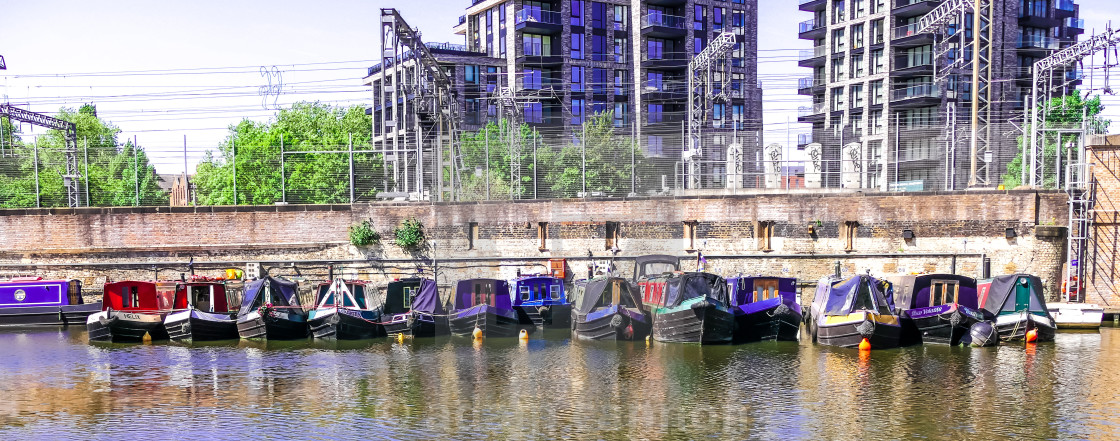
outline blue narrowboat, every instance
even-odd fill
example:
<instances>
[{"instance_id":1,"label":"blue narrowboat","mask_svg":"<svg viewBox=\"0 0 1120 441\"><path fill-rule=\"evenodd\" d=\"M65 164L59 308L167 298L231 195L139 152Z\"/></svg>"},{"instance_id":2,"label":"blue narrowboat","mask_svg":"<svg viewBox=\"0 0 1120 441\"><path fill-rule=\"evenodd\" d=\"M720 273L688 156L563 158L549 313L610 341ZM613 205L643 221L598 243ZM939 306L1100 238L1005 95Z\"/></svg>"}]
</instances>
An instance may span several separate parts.
<instances>
[{"instance_id":1,"label":"blue narrowboat","mask_svg":"<svg viewBox=\"0 0 1120 441\"><path fill-rule=\"evenodd\" d=\"M901 344L916 343L957 345L967 342L971 327L978 322L984 321L984 316L979 307L977 284L975 279L965 276L946 274L904 275L893 280L895 297L903 332Z\"/></svg>"},{"instance_id":2,"label":"blue narrowboat","mask_svg":"<svg viewBox=\"0 0 1120 441\"><path fill-rule=\"evenodd\" d=\"M454 303L450 318L450 330L453 335L464 336L471 336L477 327L485 337L515 337L519 329L519 320L517 312L512 307L508 281L494 279L472 279L458 282L454 294Z\"/></svg>"},{"instance_id":3,"label":"blue narrowboat","mask_svg":"<svg viewBox=\"0 0 1120 441\"><path fill-rule=\"evenodd\" d=\"M738 342L761 341L794 341L798 340L802 315L801 307L797 300L796 284L797 280L792 278L738 276L727 279L729 298L736 325L734 339Z\"/></svg>"},{"instance_id":4,"label":"blue narrowboat","mask_svg":"<svg viewBox=\"0 0 1120 441\"><path fill-rule=\"evenodd\" d=\"M101 311L101 302L84 304L81 294L81 282L77 280L43 280L38 277L22 277L0 282L0 326L65 326L85 323L90 315Z\"/></svg>"},{"instance_id":5,"label":"blue narrowboat","mask_svg":"<svg viewBox=\"0 0 1120 441\"><path fill-rule=\"evenodd\" d=\"M858 275L845 280L834 277L824 278L819 282L815 298L811 306L810 332L814 340L822 344L850 348L858 348L864 339L869 342L871 349L884 349L898 347L900 343L901 330L900 321L895 311L893 299L893 288L892 283L866 275Z\"/></svg>"},{"instance_id":6,"label":"blue narrowboat","mask_svg":"<svg viewBox=\"0 0 1120 441\"><path fill-rule=\"evenodd\" d=\"M247 339L288 340L307 338L309 331L306 313L300 304L297 291L298 286L296 282L277 277L267 276L247 284L241 306L237 316L237 327L240 337Z\"/></svg>"},{"instance_id":7,"label":"blue narrowboat","mask_svg":"<svg viewBox=\"0 0 1120 441\"><path fill-rule=\"evenodd\" d=\"M565 328L570 327L572 305L568 301L563 280L555 277L544 275L533 275L516 278L512 283L513 289L512 305L518 313L520 323L544 327Z\"/></svg>"},{"instance_id":8,"label":"blue narrowboat","mask_svg":"<svg viewBox=\"0 0 1120 441\"><path fill-rule=\"evenodd\" d=\"M572 328L579 340L635 340L644 338L649 335L652 326L650 318L644 310L637 290L625 279L617 277L605 277L577 282L574 288L573 301L574 308L571 313Z\"/></svg>"},{"instance_id":9,"label":"blue narrowboat","mask_svg":"<svg viewBox=\"0 0 1120 441\"><path fill-rule=\"evenodd\" d=\"M431 337L449 334L448 316L439 295L438 288L434 280L419 278L408 278L391 282L387 285L384 310L382 315L388 319L383 324L388 335L393 336L400 334L416 337Z\"/></svg>"},{"instance_id":10,"label":"blue narrowboat","mask_svg":"<svg viewBox=\"0 0 1120 441\"><path fill-rule=\"evenodd\" d=\"M386 336L385 329L381 323L383 300L375 294L375 290L366 281L349 281L339 278L332 282L322 283L317 287L316 307L309 312L308 323L314 338L323 339L352 340Z\"/></svg>"}]
</instances>

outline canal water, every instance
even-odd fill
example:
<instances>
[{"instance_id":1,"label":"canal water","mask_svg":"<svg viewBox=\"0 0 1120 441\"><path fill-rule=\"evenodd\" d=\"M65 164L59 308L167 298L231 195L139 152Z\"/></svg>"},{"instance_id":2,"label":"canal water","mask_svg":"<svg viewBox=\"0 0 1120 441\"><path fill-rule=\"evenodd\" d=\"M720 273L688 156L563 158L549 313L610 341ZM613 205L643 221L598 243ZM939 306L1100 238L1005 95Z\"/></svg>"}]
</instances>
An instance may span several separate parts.
<instances>
[{"instance_id":1,"label":"canal water","mask_svg":"<svg viewBox=\"0 0 1120 441\"><path fill-rule=\"evenodd\" d=\"M3 439L66 438L93 439L546 439L678 439L682 438L767 439L1120 439L1120 328L1103 328L1099 332L1060 333L1054 343L979 349L920 346L875 352L864 358L857 351L818 346L807 342L705 347L641 342L610 344L572 341L568 332L549 332L523 343L513 339L480 342L452 339L331 344L313 342L196 344L90 345L84 330L0 331L0 435Z\"/></svg>"}]
</instances>

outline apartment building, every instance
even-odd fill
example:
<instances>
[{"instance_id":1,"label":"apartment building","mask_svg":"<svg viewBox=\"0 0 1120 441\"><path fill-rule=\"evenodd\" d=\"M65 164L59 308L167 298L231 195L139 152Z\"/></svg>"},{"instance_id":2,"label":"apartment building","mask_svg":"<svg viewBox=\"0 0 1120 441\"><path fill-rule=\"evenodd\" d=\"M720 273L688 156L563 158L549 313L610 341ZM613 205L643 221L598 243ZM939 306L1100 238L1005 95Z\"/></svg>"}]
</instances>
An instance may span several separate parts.
<instances>
[{"instance_id":1,"label":"apartment building","mask_svg":"<svg viewBox=\"0 0 1120 441\"><path fill-rule=\"evenodd\" d=\"M812 96L812 105L799 109L799 122L812 123L812 135L799 139L801 146L815 142L821 146L826 185L887 190L939 190L968 188L971 170L973 41L977 37L972 10L961 11L949 25L934 33L919 33L919 20L940 5L942 1L898 0L800 0L799 9L813 16L800 24L799 38L814 42L814 49L802 52L798 65L812 69L812 75L799 81L799 94ZM991 0L991 14L982 14L981 31L990 30L990 56L981 69L990 80L980 85L990 90L989 101L990 154L978 160L986 166L978 176L980 182L993 187L1019 149L1014 128L1022 126L1025 98L1030 90L1032 63L1076 42L1085 25L1078 17L1079 7L1071 0ZM1080 83L1080 73L1070 70L1057 85L1072 90ZM842 175L854 169L859 177L848 180Z\"/></svg>"}]
</instances>

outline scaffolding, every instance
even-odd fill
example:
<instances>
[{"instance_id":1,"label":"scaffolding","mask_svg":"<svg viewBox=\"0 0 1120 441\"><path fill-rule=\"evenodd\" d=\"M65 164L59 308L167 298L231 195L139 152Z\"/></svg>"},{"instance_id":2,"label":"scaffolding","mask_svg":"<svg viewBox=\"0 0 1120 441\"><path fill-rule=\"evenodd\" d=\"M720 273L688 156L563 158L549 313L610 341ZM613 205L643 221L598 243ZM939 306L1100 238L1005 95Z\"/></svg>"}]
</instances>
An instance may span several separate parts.
<instances>
[{"instance_id":1,"label":"scaffolding","mask_svg":"<svg viewBox=\"0 0 1120 441\"><path fill-rule=\"evenodd\" d=\"M442 201L446 197L454 200L456 191L460 187L461 157L457 137L462 123L461 109L456 103L451 79L422 41L420 33L407 24L395 8L382 8L381 13L381 75L377 81L379 88L377 105L381 107L380 117L375 121L380 130L375 130L374 144L380 144L379 152L383 155L387 171L391 170L394 193L405 194L409 200L429 200L433 197Z\"/></svg>"}]
</instances>

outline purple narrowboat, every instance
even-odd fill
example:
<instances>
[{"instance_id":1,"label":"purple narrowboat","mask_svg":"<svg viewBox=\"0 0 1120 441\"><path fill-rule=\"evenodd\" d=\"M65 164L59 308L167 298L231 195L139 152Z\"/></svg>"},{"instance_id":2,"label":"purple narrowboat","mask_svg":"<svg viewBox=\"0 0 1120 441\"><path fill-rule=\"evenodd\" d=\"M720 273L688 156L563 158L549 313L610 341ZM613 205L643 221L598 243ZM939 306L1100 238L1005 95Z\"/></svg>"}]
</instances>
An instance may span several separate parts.
<instances>
[{"instance_id":1,"label":"purple narrowboat","mask_svg":"<svg viewBox=\"0 0 1120 441\"><path fill-rule=\"evenodd\" d=\"M101 311L101 302L84 304L81 294L81 283L77 280L46 280L36 277L22 277L0 282L0 326L63 326L84 324L90 315Z\"/></svg>"},{"instance_id":2,"label":"purple narrowboat","mask_svg":"<svg viewBox=\"0 0 1120 441\"><path fill-rule=\"evenodd\" d=\"M797 300L796 284L797 280L793 278L739 276L726 279L728 284L730 301L735 320L736 326L733 340L737 342L766 341L798 341L802 316L801 307Z\"/></svg>"},{"instance_id":3,"label":"purple narrowboat","mask_svg":"<svg viewBox=\"0 0 1120 441\"><path fill-rule=\"evenodd\" d=\"M515 337L519 329L519 316L512 306L508 281L494 279L473 279L458 282L454 295L454 304L450 319L451 335L472 336L475 329L479 329L485 337Z\"/></svg>"}]
</instances>

